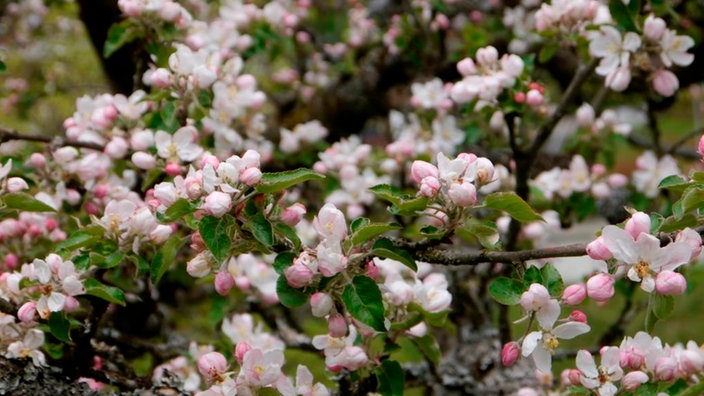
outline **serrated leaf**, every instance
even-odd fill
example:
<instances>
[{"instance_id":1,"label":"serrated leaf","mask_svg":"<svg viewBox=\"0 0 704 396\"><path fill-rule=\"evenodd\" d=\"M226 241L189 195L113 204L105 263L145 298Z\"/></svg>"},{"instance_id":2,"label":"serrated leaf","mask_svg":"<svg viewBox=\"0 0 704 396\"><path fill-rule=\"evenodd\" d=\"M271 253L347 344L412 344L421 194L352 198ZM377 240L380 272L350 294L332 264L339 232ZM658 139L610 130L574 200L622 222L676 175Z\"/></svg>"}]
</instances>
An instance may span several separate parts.
<instances>
[{"instance_id":1,"label":"serrated leaf","mask_svg":"<svg viewBox=\"0 0 704 396\"><path fill-rule=\"evenodd\" d=\"M547 289L552 297L559 298L564 290L564 283L561 275L554 266L550 263L546 263L540 271L542 276L543 284Z\"/></svg>"},{"instance_id":2,"label":"serrated leaf","mask_svg":"<svg viewBox=\"0 0 704 396\"><path fill-rule=\"evenodd\" d=\"M398 261L402 263L414 271L417 271L417 265L410 253L396 246L389 240L385 238L380 238L374 243L371 254L379 257L386 258Z\"/></svg>"},{"instance_id":3,"label":"serrated leaf","mask_svg":"<svg viewBox=\"0 0 704 396\"><path fill-rule=\"evenodd\" d=\"M381 293L377 284L371 278L357 274L345 287L342 296L342 300L349 313L356 319L378 331L386 332L384 310Z\"/></svg>"},{"instance_id":4,"label":"serrated leaf","mask_svg":"<svg viewBox=\"0 0 704 396\"><path fill-rule=\"evenodd\" d=\"M516 194L512 192L499 192L488 195L484 201L484 205L495 210L504 211L519 222L544 221L544 220L539 214L534 211L532 207Z\"/></svg>"},{"instance_id":5,"label":"serrated leaf","mask_svg":"<svg viewBox=\"0 0 704 396\"><path fill-rule=\"evenodd\" d=\"M281 304L289 308L296 308L305 304L309 299L309 295L302 290L291 287L286 280L285 276L281 275L277 280L277 287L276 289L279 300Z\"/></svg>"},{"instance_id":6,"label":"serrated leaf","mask_svg":"<svg viewBox=\"0 0 704 396\"><path fill-rule=\"evenodd\" d=\"M552 58L559 48L559 45L557 41L551 40L541 47L538 57L538 63L546 63Z\"/></svg>"},{"instance_id":7,"label":"serrated leaf","mask_svg":"<svg viewBox=\"0 0 704 396\"><path fill-rule=\"evenodd\" d=\"M231 227L235 220L229 215L225 215L219 218L211 216L204 216L200 221L198 225L199 232L206 246L217 260L221 262L225 260L229 256L232 243Z\"/></svg>"},{"instance_id":8,"label":"serrated leaf","mask_svg":"<svg viewBox=\"0 0 704 396\"><path fill-rule=\"evenodd\" d=\"M93 262L97 267L105 269L114 267L120 264L125 256L125 252L118 250L104 257L104 259L99 264L94 261Z\"/></svg>"},{"instance_id":9,"label":"serrated leaf","mask_svg":"<svg viewBox=\"0 0 704 396\"><path fill-rule=\"evenodd\" d=\"M278 222L273 224L275 230L282 235L292 243L294 250L300 250L301 245L301 241L297 233L296 229L288 225Z\"/></svg>"},{"instance_id":10,"label":"serrated leaf","mask_svg":"<svg viewBox=\"0 0 704 396\"><path fill-rule=\"evenodd\" d=\"M84 281L85 294L94 296L102 299L108 302L124 306L125 304L125 298L124 293L120 288L105 285L94 279L89 278Z\"/></svg>"},{"instance_id":11,"label":"serrated leaf","mask_svg":"<svg viewBox=\"0 0 704 396\"><path fill-rule=\"evenodd\" d=\"M282 252L277 255L274 261L273 266L275 270L278 274L283 275L286 269L291 266L297 254L290 252Z\"/></svg>"},{"instance_id":12,"label":"serrated leaf","mask_svg":"<svg viewBox=\"0 0 704 396\"><path fill-rule=\"evenodd\" d=\"M360 227L351 236L351 240L353 245L359 245L376 237L384 234L389 231L400 229L403 227L397 223L372 223Z\"/></svg>"},{"instance_id":13,"label":"serrated leaf","mask_svg":"<svg viewBox=\"0 0 704 396\"><path fill-rule=\"evenodd\" d=\"M50 333L59 340L65 343L71 343L70 330L70 322L66 316L64 312L52 312L49 318L48 323Z\"/></svg>"},{"instance_id":14,"label":"serrated leaf","mask_svg":"<svg viewBox=\"0 0 704 396\"><path fill-rule=\"evenodd\" d=\"M9 193L1 196L0 198L7 208L15 209L28 212L55 212L54 208L36 199L32 196L26 193Z\"/></svg>"},{"instance_id":15,"label":"serrated leaf","mask_svg":"<svg viewBox=\"0 0 704 396\"><path fill-rule=\"evenodd\" d=\"M416 212L424 210L427 207L428 201L427 197L414 197L404 193L399 189L397 187L385 184L370 187L369 190L380 199L388 202L392 204L391 212L395 214L413 216Z\"/></svg>"},{"instance_id":16,"label":"serrated leaf","mask_svg":"<svg viewBox=\"0 0 704 396\"><path fill-rule=\"evenodd\" d=\"M682 207L682 212L680 216L676 216L679 220L684 214L704 206L704 188L698 187L693 187L686 190L680 200ZM673 211L674 213L674 206Z\"/></svg>"},{"instance_id":17,"label":"serrated leaf","mask_svg":"<svg viewBox=\"0 0 704 396\"><path fill-rule=\"evenodd\" d=\"M262 176L261 182L256 188L257 191L263 193L272 193L287 189L292 186L310 180L320 180L326 177L309 169L301 168L299 169L273 173L264 173Z\"/></svg>"},{"instance_id":18,"label":"serrated leaf","mask_svg":"<svg viewBox=\"0 0 704 396\"><path fill-rule=\"evenodd\" d=\"M405 382L405 374L401 366L398 362L390 360L385 360L374 372L377 379L378 386L377 389L378 393L385 396L401 396L404 394Z\"/></svg>"},{"instance_id":19,"label":"serrated leaf","mask_svg":"<svg viewBox=\"0 0 704 396\"><path fill-rule=\"evenodd\" d=\"M103 58L109 58L115 52L128 43L140 37L141 34L138 28L133 24L131 20L123 20L123 21L112 25L108 31L106 41L103 48Z\"/></svg>"},{"instance_id":20,"label":"serrated leaf","mask_svg":"<svg viewBox=\"0 0 704 396\"><path fill-rule=\"evenodd\" d=\"M168 223L175 222L183 216L194 212L197 208L188 200L184 198L180 198L167 208L165 212L163 217L158 220L164 223Z\"/></svg>"},{"instance_id":21,"label":"serrated leaf","mask_svg":"<svg viewBox=\"0 0 704 396\"><path fill-rule=\"evenodd\" d=\"M658 230L664 233L668 233L681 230L687 227L693 228L697 226L699 222L696 216L691 213L681 214L680 218L678 219L673 216L666 219L660 226Z\"/></svg>"},{"instance_id":22,"label":"serrated leaf","mask_svg":"<svg viewBox=\"0 0 704 396\"><path fill-rule=\"evenodd\" d=\"M542 275L539 269L535 266L531 266L526 269L523 277L523 281L528 287L532 284L537 283L542 284L542 279L543 281Z\"/></svg>"},{"instance_id":23,"label":"serrated leaf","mask_svg":"<svg viewBox=\"0 0 704 396\"><path fill-rule=\"evenodd\" d=\"M526 289L523 283L514 279L503 277L493 279L487 288L491 296L498 302L505 305L515 305L519 303L521 295Z\"/></svg>"},{"instance_id":24,"label":"serrated leaf","mask_svg":"<svg viewBox=\"0 0 704 396\"><path fill-rule=\"evenodd\" d=\"M246 215L246 221L244 221L244 227L251 232L255 239L267 247L271 247L274 243L273 227L267 218L259 210L255 213Z\"/></svg>"},{"instance_id":25,"label":"serrated leaf","mask_svg":"<svg viewBox=\"0 0 704 396\"><path fill-rule=\"evenodd\" d=\"M176 256L183 242L182 238L172 237L159 249L154 258L150 267L150 272L151 280L154 285L158 284L160 280L176 259Z\"/></svg>"},{"instance_id":26,"label":"serrated leaf","mask_svg":"<svg viewBox=\"0 0 704 396\"><path fill-rule=\"evenodd\" d=\"M689 181L680 176L676 175L671 175L661 180L658 186L658 188L662 189L666 189L677 192L681 192L690 184Z\"/></svg>"},{"instance_id":27,"label":"serrated leaf","mask_svg":"<svg viewBox=\"0 0 704 396\"><path fill-rule=\"evenodd\" d=\"M359 217L351 222L350 227L351 234L352 233L356 232L359 228L367 225L371 222L368 218L364 217Z\"/></svg>"}]
</instances>

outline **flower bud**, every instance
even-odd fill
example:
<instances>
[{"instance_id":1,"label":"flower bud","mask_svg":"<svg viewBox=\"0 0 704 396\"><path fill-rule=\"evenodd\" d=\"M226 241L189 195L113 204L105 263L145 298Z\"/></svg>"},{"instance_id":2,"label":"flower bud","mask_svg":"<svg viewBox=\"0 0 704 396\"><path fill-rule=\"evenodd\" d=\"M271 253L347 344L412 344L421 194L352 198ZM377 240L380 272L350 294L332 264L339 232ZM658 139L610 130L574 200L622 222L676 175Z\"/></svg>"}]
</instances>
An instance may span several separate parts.
<instances>
[{"instance_id":1,"label":"flower bud","mask_svg":"<svg viewBox=\"0 0 704 396\"><path fill-rule=\"evenodd\" d=\"M697 150L700 155L704 155L704 135L702 136L701 136L698 142L698 150Z\"/></svg>"},{"instance_id":2,"label":"flower bud","mask_svg":"<svg viewBox=\"0 0 704 396\"><path fill-rule=\"evenodd\" d=\"M419 189L419 193L423 196L428 197L432 197L436 196L439 191L441 187L440 181L435 177L429 176L424 178L421 182Z\"/></svg>"},{"instance_id":3,"label":"flower bud","mask_svg":"<svg viewBox=\"0 0 704 396\"><path fill-rule=\"evenodd\" d=\"M111 141L107 143L104 149L105 154L114 159L119 159L124 157L127 153L129 149L129 145L127 141L121 137L113 137Z\"/></svg>"},{"instance_id":4,"label":"flower bud","mask_svg":"<svg viewBox=\"0 0 704 396\"><path fill-rule=\"evenodd\" d=\"M631 392L635 391L639 386L649 381L649 376L645 373L641 371L633 371L626 374L622 379L622 385L625 390Z\"/></svg>"},{"instance_id":5,"label":"flower bud","mask_svg":"<svg viewBox=\"0 0 704 396\"><path fill-rule=\"evenodd\" d=\"M379 270L375 263L373 261L369 261L366 266L366 268L365 275L370 278L376 281L379 275Z\"/></svg>"},{"instance_id":6,"label":"flower bud","mask_svg":"<svg viewBox=\"0 0 704 396\"><path fill-rule=\"evenodd\" d=\"M651 221L650 217L646 214L642 212L635 212L628 220L625 225L625 230L636 240L641 233L649 234L651 226Z\"/></svg>"},{"instance_id":7,"label":"flower bud","mask_svg":"<svg viewBox=\"0 0 704 396\"><path fill-rule=\"evenodd\" d=\"M33 323L36 315L36 310L37 302L31 301L22 305L19 309L17 313L17 317L21 322L29 324Z\"/></svg>"},{"instance_id":8,"label":"flower bud","mask_svg":"<svg viewBox=\"0 0 704 396\"><path fill-rule=\"evenodd\" d=\"M656 379L665 382L673 380L675 376L677 368L677 363L675 359L666 356L662 356L655 361L654 367L653 371Z\"/></svg>"},{"instance_id":9,"label":"flower bud","mask_svg":"<svg viewBox=\"0 0 704 396\"><path fill-rule=\"evenodd\" d=\"M193 277L198 278L206 276L210 271L210 264L207 258L204 253L198 253L194 258L187 262L187 273Z\"/></svg>"},{"instance_id":10,"label":"flower bud","mask_svg":"<svg viewBox=\"0 0 704 396\"><path fill-rule=\"evenodd\" d=\"M227 213L230 209L232 202L230 194L218 191L213 191L206 197L205 201L202 206L203 209L210 214L216 217L220 217Z\"/></svg>"},{"instance_id":11,"label":"flower bud","mask_svg":"<svg viewBox=\"0 0 704 396\"><path fill-rule=\"evenodd\" d=\"M5 256L4 261L7 270L11 271L15 269L19 264L19 258L16 254L12 253L9 253Z\"/></svg>"},{"instance_id":12,"label":"flower bud","mask_svg":"<svg viewBox=\"0 0 704 396\"><path fill-rule=\"evenodd\" d=\"M26 181L23 179L19 177L11 177L7 179L7 191L11 193L15 193L24 190L28 189L29 187Z\"/></svg>"},{"instance_id":13,"label":"flower bud","mask_svg":"<svg viewBox=\"0 0 704 396\"><path fill-rule=\"evenodd\" d=\"M607 260L612 258L612 253L605 244L602 237L600 236L586 246L586 251L590 258L597 260Z\"/></svg>"},{"instance_id":14,"label":"flower bud","mask_svg":"<svg viewBox=\"0 0 704 396\"><path fill-rule=\"evenodd\" d=\"M411 180L416 183L421 182L424 178L429 177L439 178L439 172L438 168L434 165L425 161L415 160L411 167Z\"/></svg>"},{"instance_id":15,"label":"flower bud","mask_svg":"<svg viewBox=\"0 0 704 396\"><path fill-rule=\"evenodd\" d=\"M329 333L331 337L339 338L344 336L347 334L348 328L347 323L345 319L341 314L337 313L333 313L328 317L328 321Z\"/></svg>"},{"instance_id":16,"label":"flower bud","mask_svg":"<svg viewBox=\"0 0 704 396\"><path fill-rule=\"evenodd\" d=\"M202 355L198 360L198 369L201 374L208 380L212 380L218 377L227 370L227 362L224 356L217 352L210 352Z\"/></svg>"},{"instance_id":17,"label":"flower bud","mask_svg":"<svg viewBox=\"0 0 704 396\"><path fill-rule=\"evenodd\" d=\"M512 77L516 77L520 76L523 71L524 67L524 62L520 56L513 54L508 55L504 55L500 60L502 70L506 73Z\"/></svg>"},{"instance_id":18,"label":"flower bud","mask_svg":"<svg viewBox=\"0 0 704 396\"><path fill-rule=\"evenodd\" d=\"M477 70L474 61L470 58L465 58L457 63L457 69L460 74L464 77L476 74Z\"/></svg>"},{"instance_id":19,"label":"flower bud","mask_svg":"<svg viewBox=\"0 0 704 396\"><path fill-rule=\"evenodd\" d=\"M644 25L643 32L646 38L654 42L659 41L662 37L666 29L666 24L664 20L660 18L656 17L651 13L645 20Z\"/></svg>"},{"instance_id":20,"label":"flower bud","mask_svg":"<svg viewBox=\"0 0 704 396\"><path fill-rule=\"evenodd\" d=\"M526 102L529 106L534 107L541 106L544 102L544 96L539 91L535 89L530 89L526 95Z\"/></svg>"},{"instance_id":21,"label":"flower bud","mask_svg":"<svg viewBox=\"0 0 704 396\"><path fill-rule=\"evenodd\" d=\"M46 159L44 155L40 153L32 153L29 159L29 165L32 167L36 169L43 168L46 164Z\"/></svg>"},{"instance_id":22,"label":"flower bud","mask_svg":"<svg viewBox=\"0 0 704 396\"><path fill-rule=\"evenodd\" d=\"M448 191L448 195L451 201L459 206L466 207L474 205L477 201L477 196L476 187L472 184L468 182L460 183L453 183L450 187Z\"/></svg>"},{"instance_id":23,"label":"flower bud","mask_svg":"<svg viewBox=\"0 0 704 396\"><path fill-rule=\"evenodd\" d=\"M294 203L294 204L285 209L284 210L281 215L280 220L284 223L290 226L294 226L300 222L303 216L307 213L307 209L303 204L299 203Z\"/></svg>"},{"instance_id":24,"label":"flower bud","mask_svg":"<svg viewBox=\"0 0 704 396\"><path fill-rule=\"evenodd\" d=\"M321 292L316 292L311 296L310 300L311 308L313 316L318 317L323 317L329 314L334 307L334 303L332 299L328 294Z\"/></svg>"},{"instance_id":25,"label":"flower bud","mask_svg":"<svg viewBox=\"0 0 704 396\"><path fill-rule=\"evenodd\" d=\"M478 63L485 67L490 67L496 64L498 60L498 52L496 48L492 46L486 46L488 47L481 48L477 50L476 56Z\"/></svg>"},{"instance_id":26,"label":"flower bud","mask_svg":"<svg viewBox=\"0 0 704 396\"><path fill-rule=\"evenodd\" d=\"M673 96L679 88L679 81L676 75L670 71L665 69L661 69L656 71L653 75L652 84L653 89L659 94L663 96L668 97Z\"/></svg>"},{"instance_id":27,"label":"flower bud","mask_svg":"<svg viewBox=\"0 0 704 396\"><path fill-rule=\"evenodd\" d=\"M551 298L549 293L547 289L542 284L534 283L530 285L529 289L522 294L520 298L520 304L524 310L529 311L537 311L544 306Z\"/></svg>"},{"instance_id":28,"label":"flower bud","mask_svg":"<svg viewBox=\"0 0 704 396\"><path fill-rule=\"evenodd\" d=\"M243 341L241 341L236 344L235 353L236 358L240 364L242 364L244 357L248 351L252 349L251 345L247 342Z\"/></svg>"},{"instance_id":29,"label":"flower bud","mask_svg":"<svg viewBox=\"0 0 704 396\"><path fill-rule=\"evenodd\" d=\"M583 103L578 109L576 113L576 118L578 125L585 128L590 127L594 123L595 117L595 112L592 106L587 103Z\"/></svg>"},{"instance_id":30,"label":"flower bud","mask_svg":"<svg viewBox=\"0 0 704 396\"><path fill-rule=\"evenodd\" d=\"M262 177L262 173L260 169L256 167L251 167L242 171L240 175L240 181L246 185L251 187L259 183Z\"/></svg>"},{"instance_id":31,"label":"flower bud","mask_svg":"<svg viewBox=\"0 0 704 396\"><path fill-rule=\"evenodd\" d=\"M611 275L604 273L598 273L590 278L586 283L587 291L587 295L592 299L598 302L604 302L609 300L615 294L614 285L614 280Z\"/></svg>"},{"instance_id":32,"label":"flower bud","mask_svg":"<svg viewBox=\"0 0 704 396\"><path fill-rule=\"evenodd\" d=\"M78 308L80 304L78 300L74 297L69 295L65 297L63 309L66 312L70 312L74 311Z\"/></svg>"},{"instance_id":33,"label":"flower bud","mask_svg":"<svg viewBox=\"0 0 704 396\"><path fill-rule=\"evenodd\" d=\"M686 291L687 285L686 279L679 273L668 270L664 270L657 274L655 281L655 289L658 294L663 295L674 296L683 294Z\"/></svg>"},{"instance_id":34,"label":"flower bud","mask_svg":"<svg viewBox=\"0 0 704 396\"><path fill-rule=\"evenodd\" d=\"M681 241L685 241L689 245L691 249L691 253L690 260L695 260L700 254L702 250L702 239L700 234L696 231L688 227L678 233L675 239L675 242Z\"/></svg>"},{"instance_id":35,"label":"flower bud","mask_svg":"<svg viewBox=\"0 0 704 396\"><path fill-rule=\"evenodd\" d=\"M583 302L586 297L587 291L584 283L579 283L568 286L563 292L562 299L561 303L565 305L577 305Z\"/></svg>"},{"instance_id":36,"label":"flower bud","mask_svg":"<svg viewBox=\"0 0 704 396\"><path fill-rule=\"evenodd\" d=\"M626 64L609 73L606 77L605 85L609 87L613 90L619 92L623 91L627 88L630 83L631 79L631 75L630 66Z\"/></svg>"},{"instance_id":37,"label":"flower bud","mask_svg":"<svg viewBox=\"0 0 704 396\"><path fill-rule=\"evenodd\" d=\"M507 367L513 365L516 361L520 355L521 351L520 347L518 343L514 341L505 344L502 349L501 356L502 364Z\"/></svg>"},{"instance_id":38,"label":"flower bud","mask_svg":"<svg viewBox=\"0 0 704 396\"><path fill-rule=\"evenodd\" d=\"M167 175L172 176L177 176L181 174L181 168L179 164L175 162L170 162L165 166L164 170Z\"/></svg>"},{"instance_id":39,"label":"flower bud","mask_svg":"<svg viewBox=\"0 0 704 396\"><path fill-rule=\"evenodd\" d=\"M579 310L573 310L569 317L570 322L571 321L583 323L587 323L587 317L585 313Z\"/></svg>"},{"instance_id":40,"label":"flower bud","mask_svg":"<svg viewBox=\"0 0 704 396\"><path fill-rule=\"evenodd\" d=\"M292 287L297 288L304 287L310 285L313 279L314 274L312 270L304 264L299 263L295 263L286 269L284 274L288 284Z\"/></svg>"},{"instance_id":41,"label":"flower bud","mask_svg":"<svg viewBox=\"0 0 704 396\"><path fill-rule=\"evenodd\" d=\"M156 158L153 156L145 152L138 151L138 152L133 153L131 157L131 161L139 168L145 170L150 170L156 167Z\"/></svg>"},{"instance_id":42,"label":"flower bud","mask_svg":"<svg viewBox=\"0 0 704 396\"><path fill-rule=\"evenodd\" d=\"M561 383L564 387L575 385L581 385L580 377L581 373L578 369L564 369L561 374Z\"/></svg>"},{"instance_id":43,"label":"flower bud","mask_svg":"<svg viewBox=\"0 0 704 396\"><path fill-rule=\"evenodd\" d=\"M214 283L215 289L217 293L223 296L227 295L232 288L235 284L235 281L231 274L227 271L219 271L216 275Z\"/></svg>"}]
</instances>

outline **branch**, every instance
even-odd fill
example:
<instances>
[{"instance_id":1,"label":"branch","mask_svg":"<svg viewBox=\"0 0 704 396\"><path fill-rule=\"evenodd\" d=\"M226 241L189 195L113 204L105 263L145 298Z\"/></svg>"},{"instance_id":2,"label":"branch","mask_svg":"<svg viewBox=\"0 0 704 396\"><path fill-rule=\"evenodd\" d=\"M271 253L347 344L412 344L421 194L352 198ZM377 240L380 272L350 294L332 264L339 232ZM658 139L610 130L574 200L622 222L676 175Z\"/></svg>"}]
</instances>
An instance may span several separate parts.
<instances>
[{"instance_id":1,"label":"branch","mask_svg":"<svg viewBox=\"0 0 704 396\"><path fill-rule=\"evenodd\" d=\"M678 156L687 159L691 159L696 160L701 158L701 155L695 151L684 147L678 147L677 145L673 145L669 150L665 151L669 154ZM630 143L638 147L646 149L654 150L653 144L646 139L640 136L633 134L629 134L627 138Z\"/></svg>"},{"instance_id":2,"label":"branch","mask_svg":"<svg viewBox=\"0 0 704 396\"><path fill-rule=\"evenodd\" d=\"M14 140L18 140L35 142L52 144L58 146L71 146L79 148L93 149L94 150L103 151L104 147L100 144L85 142L66 142L63 138L32 134L22 134L14 130L2 127L0 127L0 144Z\"/></svg>"},{"instance_id":3,"label":"branch","mask_svg":"<svg viewBox=\"0 0 704 396\"><path fill-rule=\"evenodd\" d=\"M697 128L685 134L672 144L668 150L666 150L666 154L678 154L684 144L690 139L704 134L704 128ZM697 158L698 160L698 155Z\"/></svg>"},{"instance_id":4,"label":"branch","mask_svg":"<svg viewBox=\"0 0 704 396\"><path fill-rule=\"evenodd\" d=\"M423 251L418 251L413 253L415 259L431 263L451 266L470 265L475 265L488 262L495 263L520 263L528 260L548 258L565 257L577 257L586 255L586 244L572 244L563 246L547 248L512 251L497 251L475 250L465 249L461 250L457 249L446 250L433 248Z\"/></svg>"}]
</instances>

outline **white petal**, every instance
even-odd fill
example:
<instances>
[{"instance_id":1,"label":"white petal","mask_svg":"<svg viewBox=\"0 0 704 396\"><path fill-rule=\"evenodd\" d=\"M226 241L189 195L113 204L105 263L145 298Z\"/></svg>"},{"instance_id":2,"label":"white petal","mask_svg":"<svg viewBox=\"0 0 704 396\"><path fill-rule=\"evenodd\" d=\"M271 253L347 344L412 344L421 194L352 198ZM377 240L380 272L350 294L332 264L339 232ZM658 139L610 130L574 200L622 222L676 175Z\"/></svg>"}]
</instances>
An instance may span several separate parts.
<instances>
[{"instance_id":1,"label":"white petal","mask_svg":"<svg viewBox=\"0 0 704 396\"><path fill-rule=\"evenodd\" d=\"M48 308L52 312L58 312L63 310L65 299L65 297L62 293L52 292L49 297L47 303Z\"/></svg>"},{"instance_id":2,"label":"white petal","mask_svg":"<svg viewBox=\"0 0 704 396\"><path fill-rule=\"evenodd\" d=\"M672 271L680 266L689 262L691 258L692 250L689 244L684 241L677 241L679 242L672 243L659 250L650 266L654 271L659 272L664 270L668 270Z\"/></svg>"},{"instance_id":3,"label":"white petal","mask_svg":"<svg viewBox=\"0 0 704 396\"><path fill-rule=\"evenodd\" d=\"M571 321L560 325L553 329L552 333L557 337L563 339L571 339L579 335L584 334L590 331L590 326L585 323Z\"/></svg>"},{"instance_id":4,"label":"white petal","mask_svg":"<svg viewBox=\"0 0 704 396\"><path fill-rule=\"evenodd\" d=\"M621 228L611 225L604 227L602 232L603 242L616 259L629 264L635 264L639 262L639 257L637 253L636 245L631 235Z\"/></svg>"},{"instance_id":5,"label":"white petal","mask_svg":"<svg viewBox=\"0 0 704 396\"><path fill-rule=\"evenodd\" d=\"M598 392L599 396L613 396L617 393L618 389L617 388L613 383L609 382L602 384L602 386L598 389Z\"/></svg>"},{"instance_id":6,"label":"white petal","mask_svg":"<svg viewBox=\"0 0 704 396\"><path fill-rule=\"evenodd\" d=\"M529 356L535 350L538 343L543 337L543 333L539 331L535 331L528 334L524 339L522 346L522 355L525 357Z\"/></svg>"},{"instance_id":7,"label":"white petal","mask_svg":"<svg viewBox=\"0 0 704 396\"><path fill-rule=\"evenodd\" d=\"M533 351L532 356L535 363L537 369L544 373L551 373L551 355L549 351L546 350L542 344L539 344L537 348Z\"/></svg>"},{"instance_id":8,"label":"white petal","mask_svg":"<svg viewBox=\"0 0 704 396\"><path fill-rule=\"evenodd\" d=\"M550 299L536 314L536 318L543 329L548 330L552 329L555 322L559 316L561 311L559 303L554 299Z\"/></svg>"},{"instance_id":9,"label":"white petal","mask_svg":"<svg viewBox=\"0 0 704 396\"><path fill-rule=\"evenodd\" d=\"M588 351L584 350L580 350L577 354L576 361L576 366L584 375L586 377L591 378L589 379L597 378L599 374L593 357Z\"/></svg>"},{"instance_id":10,"label":"white petal","mask_svg":"<svg viewBox=\"0 0 704 396\"><path fill-rule=\"evenodd\" d=\"M649 293L651 293L655 288L655 281L653 277L649 274L642 279L641 284L641 289Z\"/></svg>"}]
</instances>

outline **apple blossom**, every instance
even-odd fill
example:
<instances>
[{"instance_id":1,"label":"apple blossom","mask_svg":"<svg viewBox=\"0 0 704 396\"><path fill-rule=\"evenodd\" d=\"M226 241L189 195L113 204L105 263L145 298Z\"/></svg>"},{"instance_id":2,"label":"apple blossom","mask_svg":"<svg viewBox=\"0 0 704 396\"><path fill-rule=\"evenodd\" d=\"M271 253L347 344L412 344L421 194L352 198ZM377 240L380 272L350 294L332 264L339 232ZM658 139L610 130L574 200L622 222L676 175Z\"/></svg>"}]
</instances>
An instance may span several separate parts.
<instances>
[{"instance_id":1,"label":"apple blossom","mask_svg":"<svg viewBox=\"0 0 704 396\"><path fill-rule=\"evenodd\" d=\"M615 281L613 277L608 274L598 273L588 279L586 283L587 295L592 299L598 302L604 302L609 300L615 294L614 283Z\"/></svg>"}]
</instances>

